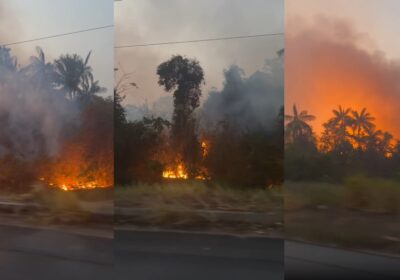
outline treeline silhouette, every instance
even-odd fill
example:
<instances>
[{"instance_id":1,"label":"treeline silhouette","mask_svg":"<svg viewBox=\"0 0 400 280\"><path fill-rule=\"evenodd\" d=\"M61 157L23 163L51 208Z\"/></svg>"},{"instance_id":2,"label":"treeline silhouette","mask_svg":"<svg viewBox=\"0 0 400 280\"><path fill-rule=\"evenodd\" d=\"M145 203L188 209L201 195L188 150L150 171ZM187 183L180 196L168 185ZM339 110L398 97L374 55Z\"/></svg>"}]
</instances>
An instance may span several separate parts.
<instances>
[{"instance_id":1,"label":"treeline silhouette","mask_svg":"<svg viewBox=\"0 0 400 280\"><path fill-rule=\"evenodd\" d=\"M285 131L285 179L292 180L321 180L337 182L348 176L357 174L376 177L383 177L400 179L400 141L391 134L378 128L374 123L375 119L364 107L361 112L340 106L332 111L332 117L323 124L323 130L320 137L316 136L310 124L316 117L304 110L300 112L294 104L292 114L285 115L286 124Z\"/></svg>"}]
</instances>

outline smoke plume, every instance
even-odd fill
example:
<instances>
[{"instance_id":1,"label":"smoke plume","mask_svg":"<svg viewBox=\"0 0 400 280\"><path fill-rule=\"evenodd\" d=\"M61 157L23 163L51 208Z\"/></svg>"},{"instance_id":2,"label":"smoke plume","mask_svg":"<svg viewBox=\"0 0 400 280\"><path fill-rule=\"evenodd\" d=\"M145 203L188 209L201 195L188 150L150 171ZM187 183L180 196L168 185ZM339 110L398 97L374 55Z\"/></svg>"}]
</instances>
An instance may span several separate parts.
<instances>
[{"instance_id":1,"label":"smoke plume","mask_svg":"<svg viewBox=\"0 0 400 280\"><path fill-rule=\"evenodd\" d=\"M42 155L47 155L51 156L57 153L61 139L66 132L66 124L77 123L78 119L77 115L78 110L73 103L65 100L63 91L39 86L35 83L25 74L23 69L8 67L4 58L8 57L2 49L2 54L0 66L0 157L9 154L21 159L30 160Z\"/></svg>"},{"instance_id":2,"label":"smoke plume","mask_svg":"<svg viewBox=\"0 0 400 280\"><path fill-rule=\"evenodd\" d=\"M246 78L244 71L235 65L224 71L225 79L223 90L214 90L210 93L201 110L202 117L206 125L215 124L221 121L227 121L232 124L240 130L265 129L270 129L273 123L276 119L280 108L283 104L283 57L266 60L264 69L255 72Z\"/></svg>"},{"instance_id":3,"label":"smoke plume","mask_svg":"<svg viewBox=\"0 0 400 280\"><path fill-rule=\"evenodd\" d=\"M322 123L332 116L332 110L339 105L357 110L361 110L364 106L376 119L376 124L378 128L389 131L396 136L400 137L400 116L397 112L400 99L400 61L387 58L384 52L371 50L371 41L366 35L359 32L348 22L344 20L333 19L319 16L311 24L307 24L304 19L300 18L288 20L286 27L287 31L285 45L285 82L285 102L286 108L292 108L294 102L300 110L306 110L317 117L316 121L312 124L318 135L322 129Z\"/></svg>"}]
</instances>

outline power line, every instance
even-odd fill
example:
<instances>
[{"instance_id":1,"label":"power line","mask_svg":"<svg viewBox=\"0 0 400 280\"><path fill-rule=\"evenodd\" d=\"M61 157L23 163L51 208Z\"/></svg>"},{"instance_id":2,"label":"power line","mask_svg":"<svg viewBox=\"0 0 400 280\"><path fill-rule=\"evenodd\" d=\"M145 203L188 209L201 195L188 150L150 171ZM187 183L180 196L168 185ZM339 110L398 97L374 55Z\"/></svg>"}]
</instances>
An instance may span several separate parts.
<instances>
[{"instance_id":1,"label":"power line","mask_svg":"<svg viewBox=\"0 0 400 280\"><path fill-rule=\"evenodd\" d=\"M119 49L124 48L145 47L149 46L166 45L174 44L195 43L199 42L218 41L227 40L240 39L253 38L260 37L277 36L282 35L285 33L282 32L278 33L270 33L251 35L236 36L228 37L220 37L216 38L200 39L194 40L176 41L165 42L149 43L138 44L126 45L116 46L113 48Z\"/></svg>"},{"instance_id":2,"label":"power line","mask_svg":"<svg viewBox=\"0 0 400 280\"><path fill-rule=\"evenodd\" d=\"M105 25L107 26L103 26L92 28L90 28L82 30L74 31L66 33L57 34L53 35L31 39L20 41L4 44L0 44L3 46L8 46L20 44L25 43L42 40L59 37L70 35L87 32L92 31L109 28L113 27L115 25Z\"/></svg>"}]
</instances>

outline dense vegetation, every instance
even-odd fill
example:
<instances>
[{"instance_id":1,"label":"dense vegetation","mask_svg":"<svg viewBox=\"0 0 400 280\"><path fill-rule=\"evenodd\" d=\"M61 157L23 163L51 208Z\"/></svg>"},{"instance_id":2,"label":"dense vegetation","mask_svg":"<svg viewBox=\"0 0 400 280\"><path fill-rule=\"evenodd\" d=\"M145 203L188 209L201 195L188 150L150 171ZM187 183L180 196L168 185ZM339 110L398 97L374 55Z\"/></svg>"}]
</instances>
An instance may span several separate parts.
<instances>
[{"instance_id":1,"label":"dense vegetation","mask_svg":"<svg viewBox=\"0 0 400 280\"><path fill-rule=\"evenodd\" d=\"M376 127L374 122L375 118L364 108L360 112L347 108L339 107L332 111L333 116L323 124L324 129L320 137L316 137L309 122L315 119L315 116L311 115L306 111L299 112L293 105L293 115L286 115L285 152L285 178L289 180L319 180L341 182L347 177L356 174L362 174L374 177L380 177L400 179L400 141L391 134Z\"/></svg>"},{"instance_id":2,"label":"dense vegetation","mask_svg":"<svg viewBox=\"0 0 400 280\"><path fill-rule=\"evenodd\" d=\"M167 92L173 92L174 104L172 121L153 116L146 116L139 120L129 122L126 117L126 113L121 103L124 98L123 93L126 87L115 88L115 177L117 185L126 185L136 183L153 183L162 181L162 170L170 163L178 158L187 169L189 179L194 179L199 176L206 174L209 183L216 182L223 185L245 187L265 187L280 184L283 180L283 108L275 117L267 128L248 123L241 127L236 126L241 115L227 116L208 126L201 125L201 116L208 113L200 106L201 85L204 81L204 73L198 61L178 55L159 65L157 72L159 83ZM239 90L229 97L232 103L243 99L246 93ZM207 151L202 150L202 141L207 142ZM269 92L263 92L266 96Z\"/></svg>"}]
</instances>

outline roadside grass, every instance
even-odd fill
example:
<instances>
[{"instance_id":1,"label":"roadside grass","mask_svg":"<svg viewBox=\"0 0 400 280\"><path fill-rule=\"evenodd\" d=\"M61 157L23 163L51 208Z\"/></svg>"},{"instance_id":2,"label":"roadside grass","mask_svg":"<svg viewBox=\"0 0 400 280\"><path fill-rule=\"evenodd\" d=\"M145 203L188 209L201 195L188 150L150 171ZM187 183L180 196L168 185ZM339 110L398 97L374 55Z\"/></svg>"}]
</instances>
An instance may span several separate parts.
<instances>
[{"instance_id":1,"label":"roadside grass","mask_svg":"<svg viewBox=\"0 0 400 280\"><path fill-rule=\"evenodd\" d=\"M37 212L29 216L30 221L42 224L76 224L85 223L88 218L88 214L84 213L80 204L80 201L77 195L73 192L67 192L59 190L44 190L35 193L32 199L37 203L45 208L45 210Z\"/></svg>"},{"instance_id":2,"label":"roadside grass","mask_svg":"<svg viewBox=\"0 0 400 280\"><path fill-rule=\"evenodd\" d=\"M393 180L378 178L370 178L359 175L347 178L343 184L332 184L320 182L285 182L283 190L284 196L284 206L286 211L293 211L303 209L313 209L318 208L325 209L329 208L355 210L363 212L391 214L396 214L400 213L400 183Z\"/></svg>"},{"instance_id":3,"label":"roadside grass","mask_svg":"<svg viewBox=\"0 0 400 280\"><path fill-rule=\"evenodd\" d=\"M100 213L109 212L111 216L113 212L113 206L114 192L113 188L102 189L84 190L70 191L66 192L60 189L47 187L39 184L32 186L31 191L26 193L9 195L4 194L0 197L6 201L11 201L27 203L27 208L23 209L9 210L5 210L5 213L12 213L17 214L20 220L30 223L46 225L55 224L73 224L77 225L100 224L112 224L113 220L112 216L106 217L103 215L92 214L92 212L100 210Z\"/></svg>"},{"instance_id":4,"label":"roadside grass","mask_svg":"<svg viewBox=\"0 0 400 280\"><path fill-rule=\"evenodd\" d=\"M345 207L352 209L375 213L398 214L400 213L400 182L392 180L377 178L369 178L362 176L354 176L349 178L345 181L344 200Z\"/></svg>"},{"instance_id":5,"label":"roadside grass","mask_svg":"<svg viewBox=\"0 0 400 280\"><path fill-rule=\"evenodd\" d=\"M391 254L400 256L400 227L397 216L359 213L355 212L341 211L332 212L328 211L303 210L301 211L287 213L284 218L286 238L316 243L319 244L337 246L348 249L357 249Z\"/></svg>"},{"instance_id":6,"label":"roadside grass","mask_svg":"<svg viewBox=\"0 0 400 280\"><path fill-rule=\"evenodd\" d=\"M243 189L231 188L219 185L209 185L203 182L191 181L185 181L151 185L142 184L126 187L117 187L115 190L115 205L118 207L129 207L173 210L174 209L178 211L185 210L215 210L230 211L253 212L259 212L264 213L270 211L275 211L282 207L282 197L280 189Z\"/></svg>"},{"instance_id":7,"label":"roadside grass","mask_svg":"<svg viewBox=\"0 0 400 280\"><path fill-rule=\"evenodd\" d=\"M274 234L281 231L283 202L280 188L274 189L241 189L195 181L178 181L150 185L140 184L132 186L115 188L115 206L148 210L129 217L116 216L116 223L121 224L128 224L143 227L155 227L186 230L215 230L227 232L241 233ZM214 210L230 212L235 216L244 212L263 214L272 213L271 223L257 222L245 218L234 221L223 218L219 215L215 214ZM196 210L207 210L207 215Z\"/></svg>"},{"instance_id":8,"label":"roadside grass","mask_svg":"<svg viewBox=\"0 0 400 280\"><path fill-rule=\"evenodd\" d=\"M330 244L342 247L376 251L400 255L400 225L399 221L400 207L400 183L393 180L377 178L370 178L358 175L347 178L343 184L331 184L320 182L285 182L284 188L285 232L287 237L294 239L325 244Z\"/></svg>"}]
</instances>

